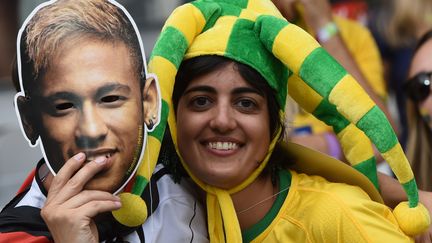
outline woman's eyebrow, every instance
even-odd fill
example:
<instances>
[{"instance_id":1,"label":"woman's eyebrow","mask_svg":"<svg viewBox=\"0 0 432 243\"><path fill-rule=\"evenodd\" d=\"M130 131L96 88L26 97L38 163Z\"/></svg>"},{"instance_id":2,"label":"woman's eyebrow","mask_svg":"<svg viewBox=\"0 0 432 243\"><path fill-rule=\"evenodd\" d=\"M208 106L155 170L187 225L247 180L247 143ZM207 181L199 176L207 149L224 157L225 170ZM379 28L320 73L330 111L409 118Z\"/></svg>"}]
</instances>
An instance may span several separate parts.
<instances>
[{"instance_id":1,"label":"woman's eyebrow","mask_svg":"<svg viewBox=\"0 0 432 243\"><path fill-rule=\"evenodd\" d=\"M196 92L198 91L203 92L216 93L216 91L213 87L205 85L197 85L199 86L194 86L186 90L183 94L184 95L185 95L192 92Z\"/></svg>"},{"instance_id":2,"label":"woman's eyebrow","mask_svg":"<svg viewBox=\"0 0 432 243\"><path fill-rule=\"evenodd\" d=\"M240 88L236 88L230 93L235 94L239 95L237 94L248 93L254 93L259 95L263 97L265 96L263 92L255 88L249 87L238 87Z\"/></svg>"}]
</instances>

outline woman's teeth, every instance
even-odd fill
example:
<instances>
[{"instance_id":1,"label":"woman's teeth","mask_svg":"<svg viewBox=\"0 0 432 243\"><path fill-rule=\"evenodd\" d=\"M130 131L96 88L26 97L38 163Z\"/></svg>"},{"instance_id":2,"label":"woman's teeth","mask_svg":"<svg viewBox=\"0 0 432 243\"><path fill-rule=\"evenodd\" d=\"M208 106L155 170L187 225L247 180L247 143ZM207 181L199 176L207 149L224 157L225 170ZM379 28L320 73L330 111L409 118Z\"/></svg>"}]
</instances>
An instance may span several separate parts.
<instances>
[{"instance_id":1,"label":"woman's teeth","mask_svg":"<svg viewBox=\"0 0 432 243\"><path fill-rule=\"evenodd\" d=\"M230 142L211 142L207 145L210 149L223 150L234 150L238 148L238 145L236 143Z\"/></svg>"}]
</instances>

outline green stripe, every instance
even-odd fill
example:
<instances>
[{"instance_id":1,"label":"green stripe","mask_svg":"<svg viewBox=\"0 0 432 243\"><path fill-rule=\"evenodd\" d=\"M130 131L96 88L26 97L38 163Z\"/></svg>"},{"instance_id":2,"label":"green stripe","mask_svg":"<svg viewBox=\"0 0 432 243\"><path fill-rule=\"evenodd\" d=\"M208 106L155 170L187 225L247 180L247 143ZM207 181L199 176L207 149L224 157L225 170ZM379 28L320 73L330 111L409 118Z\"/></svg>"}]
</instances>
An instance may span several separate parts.
<instances>
[{"instance_id":1,"label":"green stripe","mask_svg":"<svg viewBox=\"0 0 432 243\"><path fill-rule=\"evenodd\" d=\"M226 4L231 5L228 7L232 7L234 6L242 8L246 8L248 5L249 0L213 0L213 2L217 2L216 3L221 5L223 4L228 5Z\"/></svg>"},{"instance_id":2,"label":"green stripe","mask_svg":"<svg viewBox=\"0 0 432 243\"><path fill-rule=\"evenodd\" d=\"M409 203L409 207L412 208L417 206L419 201L418 191L415 179L413 177L413 179L406 183L402 184L403 187L405 191L408 196Z\"/></svg>"},{"instance_id":3,"label":"green stripe","mask_svg":"<svg viewBox=\"0 0 432 243\"><path fill-rule=\"evenodd\" d=\"M345 69L326 51L321 46L310 53L305 59L301 67L299 72L299 76L313 89L323 97L327 97L333 88L347 73Z\"/></svg>"},{"instance_id":4,"label":"green stripe","mask_svg":"<svg viewBox=\"0 0 432 243\"><path fill-rule=\"evenodd\" d=\"M281 192L281 190L289 188L291 184L292 177L290 172L286 170L279 170L279 193L276 198L271 208L263 218L257 223L248 229L243 231L242 234L243 242L249 242L253 240L266 229L272 222L275 219L287 197L289 189Z\"/></svg>"},{"instance_id":5,"label":"green stripe","mask_svg":"<svg viewBox=\"0 0 432 243\"><path fill-rule=\"evenodd\" d=\"M261 42L267 50L267 51L272 53L271 55L273 56L273 47L274 41L276 37L280 32L284 28L290 24L286 21L272 16L266 15L262 15L257 18L256 23L254 27L254 31L258 34ZM277 90L278 90L278 98L281 102L281 107L285 108L286 98L288 91L287 83L289 77L293 74L286 66L282 64L285 73L279 76L283 78L277 79L278 76L276 74L275 87L271 86ZM279 59L277 62L280 63Z\"/></svg>"},{"instance_id":6,"label":"green stripe","mask_svg":"<svg viewBox=\"0 0 432 243\"><path fill-rule=\"evenodd\" d=\"M271 87L277 91L278 100L282 108L285 104L285 101L287 93L287 82L289 75L289 71L272 53L268 51L260 40L256 36L254 29L255 22L245 19L238 19L234 25L229 38L225 55L230 58L250 66L261 74L267 81Z\"/></svg>"},{"instance_id":7,"label":"green stripe","mask_svg":"<svg viewBox=\"0 0 432 243\"><path fill-rule=\"evenodd\" d=\"M173 27L168 26L161 34L155 45L155 47L152 52L151 60L155 56L160 56L165 58L175 65L177 69L182 61L186 51L188 48L188 44L187 40L181 31Z\"/></svg>"},{"instance_id":8,"label":"green stripe","mask_svg":"<svg viewBox=\"0 0 432 243\"><path fill-rule=\"evenodd\" d=\"M315 117L324 122L328 125L333 127L334 132L337 134L345 128L351 123L337 111L336 106L332 104L326 99L322 99L322 100L315 110L312 113Z\"/></svg>"},{"instance_id":9,"label":"green stripe","mask_svg":"<svg viewBox=\"0 0 432 243\"><path fill-rule=\"evenodd\" d=\"M135 178L135 181L133 187L131 191L132 194L137 195L141 195L144 190L144 189L148 183L148 180L144 177L140 175L137 174Z\"/></svg>"},{"instance_id":10,"label":"green stripe","mask_svg":"<svg viewBox=\"0 0 432 243\"><path fill-rule=\"evenodd\" d=\"M369 178L369 179L374 185L377 189L378 190L380 190L378 180L376 166L376 160L374 156L373 157L358 164L353 166L356 169L367 177Z\"/></svg>"},{"instance_id":11,"label":"green stripe","mask_svg":"<svg viewBox=\"0 0 432 243\"><path fill-rule=\"evenodd\" d=\"M258 33L261 40L268 51L272 52L273 48L274 41L276 37L280 32L282 29L289 25L289 23L281 19L272 16L268 16L264 15L265 16L259 16L256 21L255 30Z\"/></svg>"},{"instance_id":12,"label":"green stripe","mask_svg":"<svg viewBox=\"0 0 432 243\"><path fill-rule=\"evenodd\" d=\"M391 126L383 112L375 105L372 109L367 112L358 122L356 125L371 139L377 148L380 153L384 153L394 147L398 142L397 138Z\"/></svg>"},{"instance_id":13,"label":"green stripe","mask_svg":"<svg viewBox=\"0 0 432 243\"><path fill-rule=\"evenodd\" d=\"M162 143L162 141L164 134L165 129L167 122L169 110L169 107L166 101L164 100L162 100L162 105L161 116L159 124L153 131L149 133L149 135L154 137L157 139Z\"/></svg>"},{"instance_id":14,"label":"green stripe","mask_svg":"<svg viewBox=\"0 0 432 243\"><path fill-rule=\"evenodd\" d=\"M206 24L202 32L214 26L215 23L220 16L221 12L221 8L218 4L200 1L195 1L190 3L196 7L196 8L200 10L204 17L206 22Z\"/></svg>"},{"instance_id":15,"label":"green stripe","mask_svg":"<svg viewBox=\"0 0 432 243\"><path fill-rule=\"evenodd\" d=\"M221 16L234 16L238 17L240 14L242 10L243 9L232 4L226 3L220 3L220 5L222 8Z\"/></svg>"}]
</instances>

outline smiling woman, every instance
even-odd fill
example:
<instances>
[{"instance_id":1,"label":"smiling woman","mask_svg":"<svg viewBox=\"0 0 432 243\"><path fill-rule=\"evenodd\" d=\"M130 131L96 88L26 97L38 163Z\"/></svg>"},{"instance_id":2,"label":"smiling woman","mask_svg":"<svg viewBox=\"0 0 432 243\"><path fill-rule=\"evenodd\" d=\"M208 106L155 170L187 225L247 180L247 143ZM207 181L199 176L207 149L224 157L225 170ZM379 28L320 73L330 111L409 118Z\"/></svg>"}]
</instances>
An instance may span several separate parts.
<instances>
[{"instance_id":1,"label":"smiling woman","mask_svg":"<svg viewBox=\"0 0 432 243\"><path fill-rule=\"evenodd\" d=\"M381 239L393 239L399 242L410 241L401 232L386 206L371 201L360 188L346 185L328 182L324 178L302 174L290 168L295 162L276 145L270 158L266 158L275 141L280 141L283 128L278 111L280 106L276 99L276 93L259 73L248 66L225 57L204 55L181 62L173 92L173 105L176 116L176 124L177 138L178 153L189 174L204 188L212 187L230 191L248 180L261 164L266 164L263 170L256 179L243 188L230 194L242 234L242 241L271 242L289 242L300 239L306 240L306 235L312 234L314 241L323 242L353 230L372 231L362 217L384 226L389 231L385 234L380 234ZM364 214L351 207L351 200L355 200L362 207L376 207L387 212L384 216L374 210L374 214ZM356 226L352 228L345 225L340 228L329 222L341 218L343 222L352 220ZM349 236L350 240L359 239L367 241L367 234L362 236ZM223 238L216 229L209 232L210 236ZM348 215L339 210L349 207ZM305 229L293 233L298 225ZM285 217L289 219L296 224L286 223ZM320 229L320 233L313 233L316 227ZM328 215L324 216L325 212L332 212L332 216ZM206 197L208 207L211 199ZM311 205L320 205L319 209ZM177 165L167 165L172 168Z\"/></svg>"}]
</instances>

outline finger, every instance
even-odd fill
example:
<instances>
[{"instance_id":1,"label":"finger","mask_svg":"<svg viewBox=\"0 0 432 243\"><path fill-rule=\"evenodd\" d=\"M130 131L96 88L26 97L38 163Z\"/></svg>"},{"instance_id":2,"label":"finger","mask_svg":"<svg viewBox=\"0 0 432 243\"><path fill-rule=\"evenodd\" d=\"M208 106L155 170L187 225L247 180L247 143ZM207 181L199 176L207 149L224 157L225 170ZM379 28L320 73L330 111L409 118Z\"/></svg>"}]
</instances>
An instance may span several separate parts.
<instances>
[{"instance_id":1,"label":"finger","mask_svg":"<svg viewBox=\"0 0 432 243\"><path fill-rule=\"evenodd\" d=\"M85 190L74 196L64 203L64 207L69 208L77 208L82 206L92 201L116 201L120 202L120 198L108 192L93 190Z\"/></svg>"},{"instance_id":2,"label":"finger","mask_svg":"<svg viewBox=\"0 0 432 243\"><path fill-rule=\"evenodd\" d=\"M55 194L68 182L71 177L82 165L85 160L85 154L81 152L68 159L65 163L61 168L53 179L50 186L49 191L53 193L50 194Z\"/></svg>"},{"instance_id":3,"label":"finger","mask_svg":"<svg viewBox=\"0 0 432 243\"><path fill-rule=\"evenodd\" d=\"M77 208L77 213L92 218L101 213L108 212L122 208L121 207L121 202L119 201L102 200L100 201L92 201L81 206L81 207Z\"/></svg>"},{"instance_id":4,"label":"finger","mask_svg":"<svg viewBox=\"0 0 432 243\"><path fill-rule=\"evenodd\" d=\"M81 192L84 186L91 178L105 167L107 160L105 156L101 156L90 162L86 164L73 175L66 183L57 194L53 200L55 202L60 204L65 202L74 196ZM51 192L49 190L48 195L49 196Z\"/></svg>"}]
</instances>

